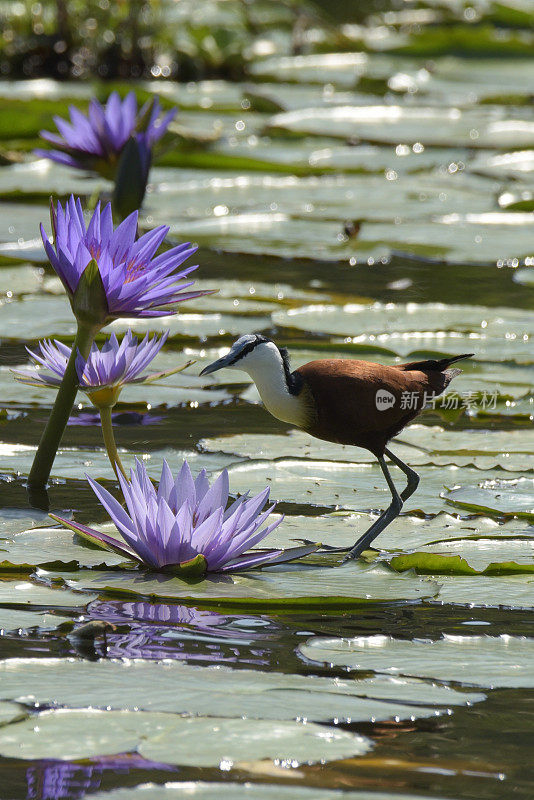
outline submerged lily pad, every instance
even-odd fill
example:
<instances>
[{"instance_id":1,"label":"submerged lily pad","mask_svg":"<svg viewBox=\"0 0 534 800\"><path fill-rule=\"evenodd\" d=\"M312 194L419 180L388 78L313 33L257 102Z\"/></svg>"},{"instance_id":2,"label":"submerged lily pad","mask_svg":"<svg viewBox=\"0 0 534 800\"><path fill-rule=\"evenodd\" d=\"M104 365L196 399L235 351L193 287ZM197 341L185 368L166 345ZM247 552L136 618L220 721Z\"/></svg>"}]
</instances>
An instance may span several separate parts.
<instances>
[{"instance_id":1,"label":"submerged lily pad","mask_svg":"<svg viewBox=\"0 0 534 800\"><path fill-rule=\"evenodd\" d=\"M71 760L136 751L150 760L187 766L218 767L223 760L233 763L263 759L276 759L299 763L313 763L361 755L373 746L368 739L349 732L308 723L254 720L181 717L173 713L58 709L44 712L25 721L0 728L0 754L4 757Z\"/></svg>"},{"instance_id":2,"label":"submerged lily pad","mask_svg":"<svg viewBox=\"0 0 534 800\"><path fill-rule=\"evenodd\" d=\"M444 634L440 640L402 640L383 635L363 636L346 639L334 639L312 638L298 648L301 654L308 660L346 666L352 669L369 670L380 673L431 678L490 688L517 687L532 687L534 683L532 660L534 652L534 639L506 635L496 636L468 636Z\"/></svg>"},{"instance_id":3,"label":"submerged lily pad","mask_svg":"<svg viewBox=\"0 0 534 800\"><path fill-rule=\"evenodd\" d=\"M172 577L132 571L102 572L87 570L76 573L40 572L44 577L62 577L70 587L85 591L112 594L129 597L141 597L202 601L204 605L231 607L295 609L316 607L332 609L388 600L433 598L438 592L438 585L412 575L400 575L384 567L367 567L355 562L336 567L327 567L303 562L264 569L256 572L217 576L209 575L202 581L189 584Z\"/></svg>"},{"instance_id":4,"label":"submerged lily pad","mask_svg":"<svg viewBox=\"0 0 534 800\"><path fill-rule=\"evenodd\" d=\"M8 659L0 663L0 672L3 697L23 703L57 704L75 708L85 705L101 709L160 711L232 718L238 715L252 719L278 720L305 719L321 722L335 719L340 722L379 719L426 717L441 713L448 706L477 702L484 699L484 695L458 692L447 687L410 679L379 677L357 681L326 677L290 675L252 670L235 670L222 666L194 666L176 661L161 663L137 660L122 661L107 660L94 663L73 659ZM234 701L239 694L239 705Z\"/></svg>"}]
</instances>

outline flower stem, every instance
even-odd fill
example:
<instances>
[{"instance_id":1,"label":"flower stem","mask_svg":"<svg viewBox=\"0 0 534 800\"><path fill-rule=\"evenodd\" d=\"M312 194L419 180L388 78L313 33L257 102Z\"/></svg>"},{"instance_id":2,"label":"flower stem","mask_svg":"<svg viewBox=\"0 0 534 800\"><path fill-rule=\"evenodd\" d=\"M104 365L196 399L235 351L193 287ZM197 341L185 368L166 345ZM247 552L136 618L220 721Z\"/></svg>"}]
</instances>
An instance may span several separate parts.
<instances>
[{"instance_id":1,"label":"flower stem","mask_svg":"<svg viewBox=\"0 0 534 800\"><path fill-rule=\"evenodd\" d=\"M99 408L102 432L105 445L108 457L118 479L119 476L119 470L126 479L127 476L120 459L117 449L113 432L112 417L112 406L104 406Z\"/></svg>"},{"instance_id":2,"label":"flower stem","mask_svg":"<svg viewBox=\"0 0 534 800\"><path fill-rule=\"evenodd\" d=\"M78 321L78 328L70 357L49 418L42 436L29 474L28 485L32 490L45 488L65 429L75 400L78 387L78 378L75 364L78 349L85 359L87 358L96 334L101 327Z\"/></svg>"}]
</instances>

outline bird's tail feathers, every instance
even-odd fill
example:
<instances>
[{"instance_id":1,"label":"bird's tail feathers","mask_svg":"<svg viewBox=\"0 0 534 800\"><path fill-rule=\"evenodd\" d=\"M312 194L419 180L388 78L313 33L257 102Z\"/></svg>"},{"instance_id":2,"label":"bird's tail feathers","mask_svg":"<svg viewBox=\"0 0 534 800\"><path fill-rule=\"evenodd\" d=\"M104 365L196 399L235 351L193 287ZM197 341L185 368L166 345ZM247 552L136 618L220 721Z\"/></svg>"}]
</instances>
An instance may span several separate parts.
<instances>
[{"instance_id":1,"label":"bird's tail feathers","mask_svg":"<svg viewBox=\"0 0 534 800\"><path fill-rule=\"evenodd\" d=\"M447 370L449 366L457 361L471 357L475 354L470 353L441 359L432 359L416 362L412 362L405 364L398 365L399 368L405 371L416 370L425 372L426 371L432 371L443 372L447 371L447 374L451 373L451 379L460 373L460 369Z\"/></svg>"},{"instance_id":2,"label":"bird's tail feathers","mask_svg":"<svg viewBox=\"0 0 534 800\"><path fill-rule=\"evenodd\" d=\"M474 352L469 354L464 354L439 360L436 362L439 366L440 371L441 371L449 367L451 364L464 359L474 357ZM456 371L459 372L460 370Z\"/></svg>"}]
</instances>

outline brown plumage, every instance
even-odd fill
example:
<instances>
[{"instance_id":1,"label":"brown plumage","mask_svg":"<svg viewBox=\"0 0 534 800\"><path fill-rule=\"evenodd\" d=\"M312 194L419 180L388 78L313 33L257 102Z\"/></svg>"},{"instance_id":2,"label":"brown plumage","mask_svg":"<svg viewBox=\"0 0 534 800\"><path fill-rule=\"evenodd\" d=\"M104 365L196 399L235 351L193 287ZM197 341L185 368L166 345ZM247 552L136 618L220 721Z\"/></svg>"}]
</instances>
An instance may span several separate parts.
<instances>
[{"instance_id":1,"label":"brown plumage","mask_svg":"<svg viewBox=\"0 0 534 800\"><path fill-rule=\"evenodd\" d=\"M261 335L248 334L239 338L226 355L206 367L201 374L208 374L225 367L244 370L253 378L265 406L274 416L299 428L320 439L365 448L376 456L391 493L391 503L351 548L324 547L329 551L348 552L347 558L357 558L401 511L403 504L415 491L419 482L418 474L387 448L388 442L422 411L425 405L441 394L451 381L462 370L449 368L451 364L473 354L387 366L358 360L330 359L312 361L291 372L287 351ZM405 474L408 483L399 494L392 480L385 456Z\"/></svg>"},{"instance_id":2,"label":"brown plumage","mask_svg":"<svg viewBox=\"0 0 534 800\"><path fill-rule=\"evenodd\" d=\"M446 368L453 362L466 356L458 357L436 361L432 360L389 366L359 360L329 359L312 361L295 370L293 374L302 380L302 391L310 393L310 424L304 428L310 434L321 439L347 445L353 445L367 449L378 457L383 455L388 441L402 430L411 420L415 418L432 398L441 394L451 381L462 370ZM377 405L377 395L380 391L389 393L394 399L391 404L391 398L383 405Z\"/></svg>"}]
</instances>

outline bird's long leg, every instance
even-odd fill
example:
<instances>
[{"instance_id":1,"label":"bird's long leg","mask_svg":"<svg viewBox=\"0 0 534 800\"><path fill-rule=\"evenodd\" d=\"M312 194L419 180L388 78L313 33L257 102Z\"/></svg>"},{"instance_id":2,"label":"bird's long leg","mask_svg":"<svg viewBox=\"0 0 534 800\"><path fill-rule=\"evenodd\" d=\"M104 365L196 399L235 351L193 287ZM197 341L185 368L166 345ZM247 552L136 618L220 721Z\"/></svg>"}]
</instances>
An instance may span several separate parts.
<instances>
[{"instance_id":1,"label":"bird's long leg","mask_svg":"<svg viewBox=\"0 0 534 800\"><path fill-rule=\"evenodd\" d=\"M400 497L404 503L417 489L420 479L419 475L399 458L388 449L386 448L384 452L388 457L392 461L404 472L407 477L407 487L401 492Z\"/></svg>"},{"instance_id":2,"label":"bird's long leg","mask_svg":"<svg viewBox=\"0 0 534 800\"><path fill-rule=\"evenodd\" d=\"M352 547L336 547L327 545L323 545L319 552L340 553L347 553L344 560L357 558L369 545L398 515L402 509L403 503L403 495L407 492L408 486L404 491L402 495L399 495L392 479L384 457L380 456L378 461L390 490L392 497L392 501L390 505L375 521L361 537L357 541ZM311 540L298 540L311 545ZM412 491L415 491L417 484L416 482ZM402 462L401 462L406 469L410 469ZM417 482L419 479L416 473L412 473L417 477Z\"/></svg>"},{"instance_id":3,"label":"bird's long leg","mask_svg":"<svg viewBox=\"0 0 534 800\"><path fill-rule=\"evenodd\" d=\"M383 456L379 456L378 461L390 490L392 497L392 501L390 505L361 537L349 551L345 557L344 561L359 557L364 550L367 549L370 544L399 514L402 509L403 501L399 495L391 477L387 465Z\"/></svg>"}]
</instances>

